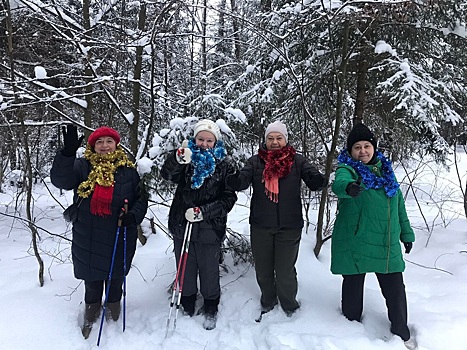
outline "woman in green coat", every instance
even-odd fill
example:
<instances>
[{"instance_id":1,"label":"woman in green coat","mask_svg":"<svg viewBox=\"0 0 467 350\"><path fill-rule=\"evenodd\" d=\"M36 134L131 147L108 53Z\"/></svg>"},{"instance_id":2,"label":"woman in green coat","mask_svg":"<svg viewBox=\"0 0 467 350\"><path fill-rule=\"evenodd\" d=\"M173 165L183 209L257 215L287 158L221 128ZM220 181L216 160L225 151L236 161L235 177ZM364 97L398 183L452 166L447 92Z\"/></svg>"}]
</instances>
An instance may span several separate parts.
<instances>
[{"instance_id":1,"label":"woman in green coat","mask_svg":"<svg viewBox=\"0 0 467 350\"><path fill-rule=\"evenodd\" d=\"M364 124L356 124L347 138L347 148L339 154L335 180L331 188L338 198L338 211L332 236L332 247L331 272L343 276L342 293L342 311L345 317L352 321L361 321L363 306L363 296L365 273L375 273L388 309L388 316L391 323L391 332L401 337L408 348L413 348L407 321L407 302L402 273L405 267L401 249L401 241L405 248L405 253L409 253L415 238L406 211L402 194L394 174L391 163L384 155L377 150L377 141L372 132Z\"/></svg>"}]
</instances>

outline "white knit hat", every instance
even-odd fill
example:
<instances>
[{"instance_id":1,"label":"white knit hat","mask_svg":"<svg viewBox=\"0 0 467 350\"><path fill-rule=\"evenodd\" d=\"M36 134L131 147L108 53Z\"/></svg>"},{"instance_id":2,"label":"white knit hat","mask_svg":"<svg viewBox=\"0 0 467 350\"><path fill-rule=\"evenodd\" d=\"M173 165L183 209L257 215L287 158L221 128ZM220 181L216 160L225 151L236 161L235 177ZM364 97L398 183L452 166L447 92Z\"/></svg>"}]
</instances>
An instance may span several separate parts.
<instances>
[{"instance_id":1,"label":"white knit hat","mask_svg":"<svg viewBox=\"0 0 467 350\"><path fill-rule=\"evenodd\" d=\"M206 131L210 132L215 136L216 140L220 140L221 138L221 132L219 127L216 123L212 121L207 119L203 119L198 122L195 126L194 131L194 136L195 138L197 134L202 131Z\"/></svg>"},{"instance_id":2,"label":"white knit hat","mask_svg":"<svg viewBox=\"0 0 467 350\"><path fill-rule=\"evenodd\" d=\"M285 137L286 142L288 142L288 134L286 125L281 122L282 121L275 121L267 126L265 133L265 138L267 138L268 134L272 132L277 132L281 134Z\"/></svg>"}]
</instances>

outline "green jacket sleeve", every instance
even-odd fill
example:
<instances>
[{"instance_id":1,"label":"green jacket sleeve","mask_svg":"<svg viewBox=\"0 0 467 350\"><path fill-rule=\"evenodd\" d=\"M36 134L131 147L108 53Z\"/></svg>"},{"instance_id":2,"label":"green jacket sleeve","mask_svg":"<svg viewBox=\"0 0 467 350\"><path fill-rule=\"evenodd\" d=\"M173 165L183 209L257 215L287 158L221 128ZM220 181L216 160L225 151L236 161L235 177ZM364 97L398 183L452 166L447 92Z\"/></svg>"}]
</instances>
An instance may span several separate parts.
<instances>
[{"instance_id":1,"label":"green jacket sleeve","mask_svg":"<svg viewBox=\"0 0 467 350\"><path fill-rule=\"evenodd\" d=\"M415 236L412 228L406 211L404 199L401 190L399 189L397 194L398 198L398 207L399 221L401 229L400 241L404 242L414 242L415 240Z\"/></svg>"},{"instance_id":2,"label":"green jacket sleeve","mask_svg":"<svg viewBox=\"0 0 467 350\"><path fill-rule=\"evenodd\" d=\"M345 166L338 166L335 175L335 179L332 185L332 189L338 198L353 198L347 194L346 189L348 184L357 180L357 175L355 171L349 167Z\"/></svg>"}]
</instances>

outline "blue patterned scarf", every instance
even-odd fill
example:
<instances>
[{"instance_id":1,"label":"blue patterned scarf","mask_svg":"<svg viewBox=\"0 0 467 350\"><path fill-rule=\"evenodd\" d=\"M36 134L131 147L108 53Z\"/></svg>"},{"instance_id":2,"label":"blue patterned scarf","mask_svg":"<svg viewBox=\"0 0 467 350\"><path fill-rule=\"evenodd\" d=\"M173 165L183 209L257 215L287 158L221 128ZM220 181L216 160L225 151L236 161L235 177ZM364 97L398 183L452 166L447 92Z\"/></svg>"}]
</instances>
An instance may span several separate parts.
<instances>
[{"instance_id":1,"label":"blue patterned scarf","mask_svg":"<svg viewBox=\"0 0 467 350\"><path fill-rule=\"evenodd\" d=\"M195 139L191 139L188 144L188 148L192 151L191 162L193 166L193 175L191 179L192 182L191 187L192 189L196 189L200 188L203 184L205 179L213 174L215 170L216 165L216 161L222 161L226 156L226 152L224 144L221 140L217 141L214 148L205 150L197 146L195 142Z\"/></svg>"},{"instance_id":2,"label":"blue patterned scarf","mask_svg":"<svg viewBox=\"0 0 467 350\"><path fill-rule=\"evenodd\" d=\"M362 177L362 181L368 189L377 189L384 188L387 195L390 198L396 195L399 188L391 163L380 151L376 151L376 157L381 161L382 165L381 167L382 173L381 177L371 172L370 168L363 163L352 158L346 149L343 149L338 156L338 162L351 166L356 171L358 175Z\"/></svg>"}]
</instances>

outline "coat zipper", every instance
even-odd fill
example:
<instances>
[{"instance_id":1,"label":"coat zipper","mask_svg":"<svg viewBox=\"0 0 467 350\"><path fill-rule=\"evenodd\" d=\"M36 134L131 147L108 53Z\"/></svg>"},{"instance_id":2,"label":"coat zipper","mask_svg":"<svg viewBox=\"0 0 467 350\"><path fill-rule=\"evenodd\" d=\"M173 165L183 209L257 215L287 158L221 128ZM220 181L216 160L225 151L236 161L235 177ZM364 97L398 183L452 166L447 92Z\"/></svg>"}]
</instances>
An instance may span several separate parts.
<instances>
[{"instance_id":1,"label":"coat zipper","mask_svg":"<svg viewBox=\"0 0 467 350\"><path fill-rule=\"evenodd\" d=\"M280 224L280 216L279 203L276 203L276 211L277 223L277 227L281 227Z\"/></svg>"},{"instance_id":2,"label":"coat zipper","mask_svg":"<svg viewBox=\"0 0 467 350\"><path fill-rule=\"evenodd\" d=\"M391 227L390 222L391 218L390 209L390 199L388 196L388 245L387 260L386 273L389 273L389 264L390 256L391 238L391 233L390 231Z\"/></svg>"}]
</instances>

